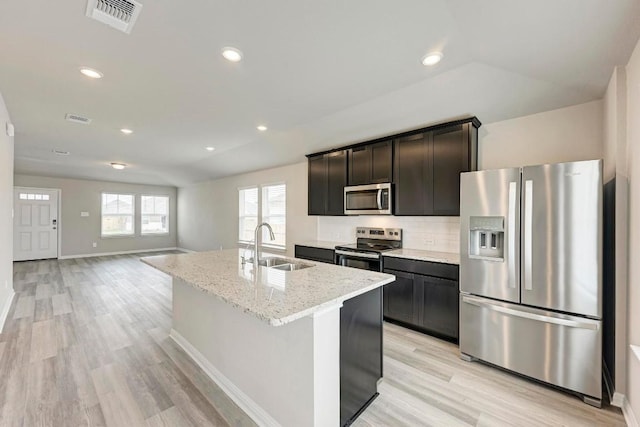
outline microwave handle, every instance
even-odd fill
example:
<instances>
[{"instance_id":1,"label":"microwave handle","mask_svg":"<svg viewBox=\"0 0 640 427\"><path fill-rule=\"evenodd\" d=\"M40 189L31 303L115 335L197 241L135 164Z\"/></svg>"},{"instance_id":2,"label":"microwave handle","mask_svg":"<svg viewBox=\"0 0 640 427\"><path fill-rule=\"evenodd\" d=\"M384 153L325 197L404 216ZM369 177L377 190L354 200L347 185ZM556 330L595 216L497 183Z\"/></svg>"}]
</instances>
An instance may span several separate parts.
<instances>
[{"instance_id":1,"label":"microwave handle","mask_svg":"<svg viewBox=\"0 0 640 427\"><path fill-rule=\"evenodd\" d=\"M378 210L382 210L382 193L383 189L378 189L377 194L377 204Z\"/></svg>"}]
</instances>

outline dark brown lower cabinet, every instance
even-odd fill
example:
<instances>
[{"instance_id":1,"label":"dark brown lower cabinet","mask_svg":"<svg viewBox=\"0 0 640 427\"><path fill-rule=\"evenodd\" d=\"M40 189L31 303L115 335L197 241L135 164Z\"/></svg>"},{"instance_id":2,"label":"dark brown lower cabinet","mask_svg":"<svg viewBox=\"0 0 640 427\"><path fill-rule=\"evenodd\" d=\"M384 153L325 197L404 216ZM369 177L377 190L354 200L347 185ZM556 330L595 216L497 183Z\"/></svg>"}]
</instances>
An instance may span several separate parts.
<instances>
[{"instance_id":1,"label":"dark brown lower cabinet","mask_svg":"<svg viewBox=\"0 0 640 427\"><path fill-rule=\"evenodd\" d=\"M330 249L307 246L299 245L294 245L294 256L297 258L304 259L332 264L335 264L335 251Z\"/></svg>"},{"instance_id":2,"label":"dark brown lower cabinet","mask_svg":"<svg viewBox=\"0 0 640 427\"><path fill-rule=\"evenodd\" d=\"M396 275L396 281L384 287L383 296L384 318L432 335L452 341L457 342L458 338L458 296L459 292L458 279L458 266L452 265L402 259L392 259L385 257L383 261L384 265L384 272ZM394 268L403 268L400 271Z\"/></svg>"}]
</instances>

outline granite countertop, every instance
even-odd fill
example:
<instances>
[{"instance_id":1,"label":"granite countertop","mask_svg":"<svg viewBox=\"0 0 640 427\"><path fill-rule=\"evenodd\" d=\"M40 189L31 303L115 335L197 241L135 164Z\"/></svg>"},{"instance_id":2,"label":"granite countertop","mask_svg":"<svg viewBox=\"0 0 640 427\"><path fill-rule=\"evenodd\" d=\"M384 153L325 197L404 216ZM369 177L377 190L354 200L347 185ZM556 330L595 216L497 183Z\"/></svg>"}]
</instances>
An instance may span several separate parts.
<instances>
[{"instance_id":1,"label":"granite countertop","mask_svg":"<svg viewBox=\"0 0 640 427\"><path fill-rule=\"evenodd\" d=\"M336 246L341 246L349 243L345 242L327 241L315 240L306 241L297 243L295 245L327 249L334 250ZM349 242L352 243L354 242Z\"/></svg>"},{"instance_id":2,"label":"granite countertop","mask_svg":"<svg viewBox=\"0 0 640 427\"><path fill-rule=\"evenodd\" d=\"M340 304L344 301L391 282L395 279L393 275L297 259L296 262L313 265L313 267L292 271L284 271L261 266L254 272L252 263L242 263L240 255L244 253L240 248L227 250L154 256L142 258L143 262L175 278L181 279L197 289L214 296L274 326L282 325ZM283 257L264 253L263 256Z\"/></svg>"},{"instance_id":3,"label":"granite countertop","mask_svg":"<svg viewBox=\"0 0 640 427\"><path fill-rule=\"evenodd\" d=\"M457 253L440 252L424 250L412 249L403 248L385 252L384 251L383 256L395 257L425 261L459 265L460 263L460 255Z\"/></svg>"}]
</instances>

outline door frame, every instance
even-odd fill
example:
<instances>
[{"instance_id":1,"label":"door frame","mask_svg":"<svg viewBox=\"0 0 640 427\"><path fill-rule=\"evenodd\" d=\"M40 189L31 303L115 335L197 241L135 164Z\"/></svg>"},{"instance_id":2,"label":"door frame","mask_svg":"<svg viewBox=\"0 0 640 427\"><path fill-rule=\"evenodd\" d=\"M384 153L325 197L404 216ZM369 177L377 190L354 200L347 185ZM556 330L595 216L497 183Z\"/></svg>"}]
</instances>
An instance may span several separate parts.
<instances>
[{"instance_id":1,"label":"door frame","mask_svg":"<svg viewBox=\"0 0 640 427\"><path fill-rule=\"evenodd\" d=\"M14 186L12 204L15 197L16 190L35 191L55 191L57 196L57 255L56 259L60 259L61 255L61 237L62 233L61 232L62 228L61 211L62 200L61 193L61 189L59 188L33 187L23 186ZM14 218L15 212L14 213L15 205L12 208L12 219ZM12 259L13 257L13 245L12 247ZM11 225L14 227L15 223Z\"/></svg>"}]
</instances>

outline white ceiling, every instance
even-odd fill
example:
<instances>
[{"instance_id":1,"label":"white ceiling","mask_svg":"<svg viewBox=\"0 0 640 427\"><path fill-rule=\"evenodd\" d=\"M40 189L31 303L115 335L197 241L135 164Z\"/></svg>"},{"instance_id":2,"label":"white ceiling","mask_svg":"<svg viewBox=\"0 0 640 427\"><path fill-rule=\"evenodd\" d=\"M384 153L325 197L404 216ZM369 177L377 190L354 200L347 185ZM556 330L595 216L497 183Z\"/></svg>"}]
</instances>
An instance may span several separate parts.
<instances>
[{"instance_id":1,"label":"white ceiling","mask_svg":"<svg viewBox=\"0 0 640 427\"><path fill-rule=\"evenodd\" d=\"M525 2L509 0L327 0L213 1L139 0L145 5L130 36L85 17L86 0L3 0L0 4L0 88L16 128L15 171L21 173L156 184L180 185L304 160L306 154L462 116L476 115L484 124L602 98L614 66L625 64L640 34L640 3L636 0L542 0ZM234 65L219 55L223 46L236 46L246 55L243 61ZM434 49L444 52L444 60L432 69L420 65L421 56ZM105 78L92 81L77 72L84 65L103 71ZM65 122L65 113L79 114L94 119L89 126ZM125 171L114 171L107 164L118 161L130 165ZM71 151L70 157L53 155L52 149ZM270 129L262 134L254 127L264 122ZM124 126L135 130L129 137L118 131ZM217 147L211 154L205 146Z\"/></svg>"}]
</instances>

